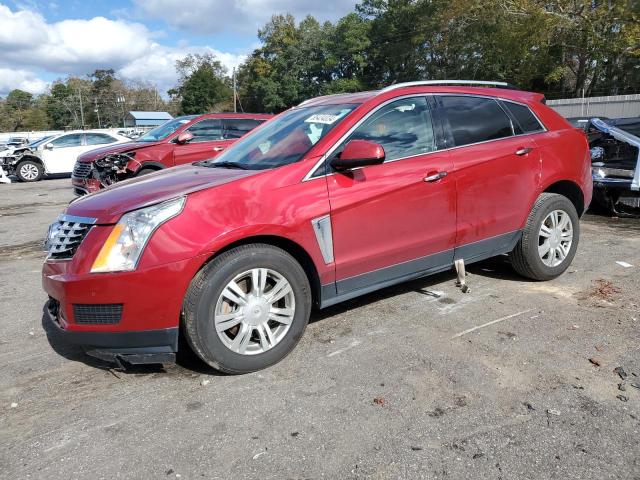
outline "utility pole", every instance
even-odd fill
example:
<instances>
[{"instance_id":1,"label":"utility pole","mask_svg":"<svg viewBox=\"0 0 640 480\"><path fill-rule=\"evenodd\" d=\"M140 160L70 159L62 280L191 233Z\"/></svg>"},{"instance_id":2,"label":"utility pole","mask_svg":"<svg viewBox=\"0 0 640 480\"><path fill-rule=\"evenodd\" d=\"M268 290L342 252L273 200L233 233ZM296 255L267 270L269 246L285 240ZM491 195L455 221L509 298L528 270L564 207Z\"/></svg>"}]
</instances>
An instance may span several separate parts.
<instances>
[{"instance_id":1,"label":"utility pole","mask_svg":"<svg viewBox=\"0 0 640 480\"><path fill-rule=\"evenodd\" d=\"M100 119L99 110L97 102L97 98L94 98L94 103L95 107L94 112L97 114L98 126L99 129L102 128Z\"/></svg>"},{"instance_id":2,"label":"utility pole","mask_svg":"<svg viewBox=\"0 0 640 480\"><path fill-rule=\"evenodd\" d=\"M84 116L82 98L81 91L82 90L78 89L79 100L80 104L81 122L82 126L80 127L84 130L85 123L84 120Z\"/></svg>"},{"instance_id":3,"label":"utility pole","mask_svg":"<svg viewBox=\"0 0 640 480\"><path fill-rule=\"evenodd\" d=\"M233 97L234 109L234 113L237 113L236 102L236 70L234 66L232 73L233 72L232 76L233 80Z\"/></svg>"},{"instance_id":4,"label":"utility pole","mask_svg":"<svg viewBox=\"0 0 640 480\"><path fill-rule=\"evenodd\" d=\"M118 94L115 101L121 105L122 113L123 124L123 128L126 128L125 106L125 100L124 94Z\"/></svg>"}]
</instances>

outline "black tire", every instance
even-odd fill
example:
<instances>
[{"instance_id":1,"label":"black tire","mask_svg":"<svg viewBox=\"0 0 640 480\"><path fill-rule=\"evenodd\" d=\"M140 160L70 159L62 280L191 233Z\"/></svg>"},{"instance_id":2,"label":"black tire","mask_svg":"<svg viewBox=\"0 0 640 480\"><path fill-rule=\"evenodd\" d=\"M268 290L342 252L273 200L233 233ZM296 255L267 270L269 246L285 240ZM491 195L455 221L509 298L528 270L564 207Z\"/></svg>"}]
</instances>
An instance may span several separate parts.
<instances>
[{"instance_id":1,"label":"black tire","mask_svg":"<svg viewBox=\"0 0 640 480\"><path fill-rule=\"evenodd\" d=\"M189 344L193 350L204 362L220 371L233 374L247 373L265 368L278 362L292 351L302 336L309 320L312 301L308 278L299 263L290 255L280 248L266 244L252 244L237 247L223 253L208 264L194 277L186 293L183 308L183 327ZM223 290L234 277L253 268L266 268L274 270L286 278L292 288L295 301L295 309L292 322L285 336L269 350L252 355L244 355L233 351L225 345L219 337L214 324L214 312L217 301Z\"/></svg>"},{"instance_id":2,"label":"black tire","mask_svg":"<svg viewBox=\"0 0 640 480\"><path fill-rule=\"evenodd\" d=\"M141 176L153 173L153 172L157 171L156 169L152 168L144 168L139 171L138 172L135 176Z\"/></svg>"},{"instance_id":3,"label":"black tire","mask_svg":"<svg viewBox=\"0 0 640 480\"><path fill-rule=\"evenodd\" d=\"M44 174L44 170L42 165L38 162L31 160L23 160L16 166L15 173L18 179L22 182L33 182L41 180ZM32 176L33 172L37 172L36 176Z\"/></svg>"},{"instance_id":4,"label":"black tire","mask_svg":"<svg viewBox=\"0 0 640 480\"><path fill-rule=\"evenodd\" d=\"M580 233L579 217L573 204L569 199L559 194L547 193L542 193L535 202L527 221L520 240L509 256L514 269L522 276L535 280L549 280L557 277L563 273L571 263L575 255L578 246ZM545 264L538 253L539 239L539 234L542 223L549 214L555 210L562 210L568 214L573 226L573 237L571 246L568 253L562 262L554 267Z\"/></svg>"}]
</instances>

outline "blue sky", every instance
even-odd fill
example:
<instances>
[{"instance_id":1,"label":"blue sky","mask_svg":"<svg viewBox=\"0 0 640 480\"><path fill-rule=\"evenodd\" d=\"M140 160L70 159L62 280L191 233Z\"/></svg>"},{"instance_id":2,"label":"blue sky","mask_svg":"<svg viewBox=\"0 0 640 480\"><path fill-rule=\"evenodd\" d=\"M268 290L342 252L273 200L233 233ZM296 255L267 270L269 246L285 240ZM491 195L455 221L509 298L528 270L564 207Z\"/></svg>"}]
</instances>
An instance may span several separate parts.
<instances>
[{"instance_id":1,"label":"blue sky","mask_svg":"<svg viewBox=\"0 0 640 480\"><path fill-rule=\"evenodd\" d=\"M175 84L175 61L188 53L212 52L230 69L239 64L258 44L257 31L273 14L292 13L299 20L309 13L320 20L334 20L353 10L356 0L187 0L42 0L0 0L0 96L15 88L21 88L36 94L45 91L53 80L71 75L83 75L99 68L114 68L125 80L155 84L163 93Z\"/></svg>"}]
</instances>

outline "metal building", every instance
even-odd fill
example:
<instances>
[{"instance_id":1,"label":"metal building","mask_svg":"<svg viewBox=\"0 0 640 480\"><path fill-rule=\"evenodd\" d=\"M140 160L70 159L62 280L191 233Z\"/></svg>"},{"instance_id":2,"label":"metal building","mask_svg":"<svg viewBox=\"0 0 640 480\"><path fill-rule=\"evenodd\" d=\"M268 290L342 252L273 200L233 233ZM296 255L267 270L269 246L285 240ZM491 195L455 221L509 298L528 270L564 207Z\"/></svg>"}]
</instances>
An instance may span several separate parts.
<instances>
[{"instance_id":1,"label":"metal building","mask_svg":"<svg viewBox=\"0 0 640 480\"><path fill-rule=\"evenodd\" d=\"M160 125L173 118L168 112L140 111L130 111L125 118L125 127L154 127Z\"/></svg>"},{"instance_id":2,"label":"metal building","mask_svg":"<svg viewBox=\"0 0 640 480\"><path fill-rule=\"evenodd\" d=\"M580 98L553 100L548 100L547 105L551 107L566 118L573 117L588 117L601 116L611 118L617 118L640 117L640 94L635 94L631 95L609 96L602 97Z\"/></svg>"}]
</instances>

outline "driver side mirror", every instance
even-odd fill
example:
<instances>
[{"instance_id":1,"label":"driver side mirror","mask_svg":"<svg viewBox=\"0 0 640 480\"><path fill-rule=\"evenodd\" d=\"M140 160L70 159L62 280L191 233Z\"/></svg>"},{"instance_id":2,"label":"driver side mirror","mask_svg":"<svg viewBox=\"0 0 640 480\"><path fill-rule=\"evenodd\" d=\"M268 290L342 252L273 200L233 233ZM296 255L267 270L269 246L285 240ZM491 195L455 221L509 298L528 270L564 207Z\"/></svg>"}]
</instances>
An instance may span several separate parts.
<instances>
[{"instance_id":1,"label":"driver side mirror","mask_svg":"<svg viewBox=\"0 0 640 480\"><path fill-rule=\"evenodd\" d=\"M53 143L48 143L46 144L45 144L44 148L48 150L53 150L54 146Z\"/></svg>"},{"instance_id":2,"label":"driver side mirror","mask_svg":"<svg viewBox=\"0 0 640 480\"><path fill-rule=\"evenodd\" d=\"M352 140L347 143L339 156L332 159L331 166L337 170L345 170L364 166L380 164L384 162L385 156L384 148L377 143L366 140Z\"/></svg>"},{"instance_id":3,"label":"driver side mirror","mask_svg":"<svg viewBox=\"0 0 640 480\"><path fill-rule=\"evenodd\" d=\"M185 144L192 140L194 137L192 133L190 132L181 132L183 133L179 134L176 140L176 143L181 144Z\"/></svg>"}]
</instances>

